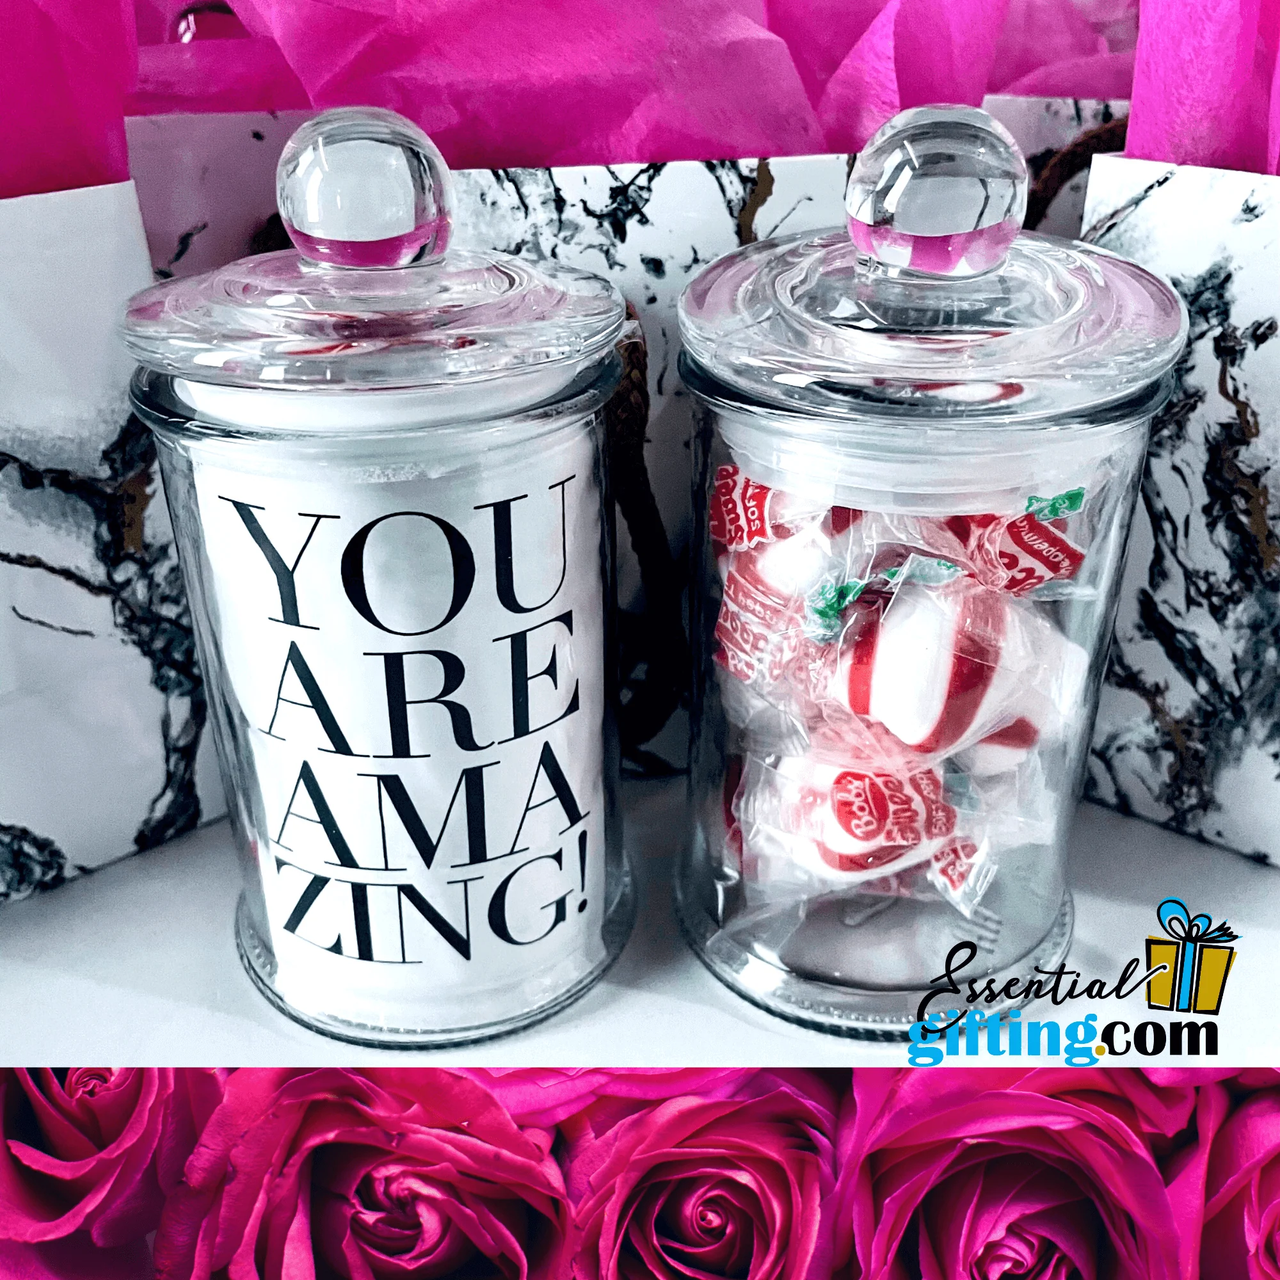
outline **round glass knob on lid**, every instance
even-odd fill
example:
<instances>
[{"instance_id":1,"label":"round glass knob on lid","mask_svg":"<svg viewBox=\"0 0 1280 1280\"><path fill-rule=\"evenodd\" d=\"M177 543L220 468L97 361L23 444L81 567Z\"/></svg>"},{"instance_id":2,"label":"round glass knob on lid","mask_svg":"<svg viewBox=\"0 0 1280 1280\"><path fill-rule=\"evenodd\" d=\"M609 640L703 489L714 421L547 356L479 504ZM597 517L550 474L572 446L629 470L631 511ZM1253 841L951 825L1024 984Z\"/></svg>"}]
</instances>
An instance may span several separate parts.
<instances>
[{"instance_id":1,"label":"round glass knob on lid","mask_svg":"<svg viewBox=\"0 0 1280 1280\"><path fill-rule=\"evenodd\" d=\"M1010 133L985 111L960 107L925 107L903 112L881 127L860 153L848 180L845 201L850 237L857 248L883 265L939 276L967 277L988 271L1001 262L1021 229L1026 209L1028 174L1026 164Z\"/></svg>"},{"instance_id":2,"label":"round glass knob on lid","mask_svg":"<svg viewBox=\"0 0 1280 1280\"><path fill-rule=\"evenodd\" d=\"M452 179L442 155L422 130L394 112L372 108L346 108L327 112L301 127L287 143L277 167L277 203L284 226L304 259L357 268L398 268L442 257L449 242L453 200Z\"/></svg>"}]
</instances>

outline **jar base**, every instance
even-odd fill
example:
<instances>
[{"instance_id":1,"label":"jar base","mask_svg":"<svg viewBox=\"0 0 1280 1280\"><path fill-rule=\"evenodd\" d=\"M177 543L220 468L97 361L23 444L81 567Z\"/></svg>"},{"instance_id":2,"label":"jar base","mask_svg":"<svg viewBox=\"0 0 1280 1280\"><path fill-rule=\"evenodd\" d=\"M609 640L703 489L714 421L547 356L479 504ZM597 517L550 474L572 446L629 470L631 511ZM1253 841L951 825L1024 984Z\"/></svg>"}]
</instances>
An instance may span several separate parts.
<instances>
[{"instance_id":1,"label":"jar base","mask_svg":"<svg viewBox=\"0 0 1280 1280\"><path fill-rule=\"evenodd\" d=\"M567 988L514 1017L445 1029L375 1025L304 1011L289 1003L276 987L274 979L275 962L273 954L259 939L243 893L236 910L235 930L237 949L242 965L257 988L278 1011L309 1030L340 1041L369 1048L413 1050L465 1046L512 1034L544 1021L585 995L613 965L629 938L636 916L636 895L633 877L627 872L617 896L606 917L602 933L606 954L601 962Z\"/></svg>"},{"instance_id":2,"label":"jar base","mask_svg":"<svg viewBox=\"0 0 1280 1280\"><path fill-rule=\"evenodd\" d=\"M906 1042L920 1001L929 988L868 989L826 982L798 975L769 962L726 934L699 906L696 892L686 880L687 859L676 883L676 910L682 933L695 954L717 979L750 1003L771 1014L813 1030L854 1039L887 1042ZM1068 890L1047 933L1022 956L1000 969L979 974L984 983L989 977L997 988L1012 978L1030 977L1036 967L1052 969L1065 960L1073 938L1074 903ZM1022 1002L1012 1001L992 1006L983 1004L983 1013L998 1013ZM952 1006L940 998L931 1007L941 1010Z\"/></svg>"}]
</instances>

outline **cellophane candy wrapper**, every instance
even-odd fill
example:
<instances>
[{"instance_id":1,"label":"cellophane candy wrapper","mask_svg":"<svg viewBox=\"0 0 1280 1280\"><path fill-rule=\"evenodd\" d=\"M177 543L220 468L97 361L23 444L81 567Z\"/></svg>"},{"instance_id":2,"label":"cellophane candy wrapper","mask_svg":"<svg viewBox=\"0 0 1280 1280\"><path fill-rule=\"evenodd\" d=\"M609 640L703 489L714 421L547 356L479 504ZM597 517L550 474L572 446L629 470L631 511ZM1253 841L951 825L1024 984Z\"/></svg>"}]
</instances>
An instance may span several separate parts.
<instances>
[{"instance_id":1,"label":"cellophane candy wrapper","mask_svg":"<svg viewBox=\"0 0 1280 1280\"><path fill-rule=\"evenodd\" d=\"M829 505L760 481L734 460L715 469L707 527L722 589L714 633L718 691L731 736L725 799L727 845L747 882L810 890L855 885L864 893L943 898L971 916L998 870L1002 848L1052 843L1054 796L1043 765L1047 752L1061 744L1088 700L1089 655L1059 624L1095 530L1104 470L1065 492L1025 494L1017 510L921 516Z\"/></svg>"}]
</instances>

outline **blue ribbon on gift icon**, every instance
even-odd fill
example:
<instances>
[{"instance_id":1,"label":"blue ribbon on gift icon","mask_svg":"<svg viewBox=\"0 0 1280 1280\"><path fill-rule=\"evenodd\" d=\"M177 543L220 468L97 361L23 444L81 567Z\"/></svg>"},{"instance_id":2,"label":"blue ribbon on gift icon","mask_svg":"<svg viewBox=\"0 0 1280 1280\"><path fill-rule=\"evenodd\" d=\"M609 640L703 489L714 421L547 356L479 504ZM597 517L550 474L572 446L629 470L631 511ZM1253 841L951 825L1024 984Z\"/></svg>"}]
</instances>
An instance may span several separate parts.
<instances>
[{"instance_id":1,"label":"blue ribbon on gift icon","mask_svg":"<svg viewBox=\"0 0 1280 1280\"><path fill-rule=\"evenodd\" d=\"M1224 921L1215 926L1208 914L1191 915L1186 903L1178 898L1170 898L1161 902L1157 910L1158 919L1165 933L1179 944L1179 960L1176 984L1176 1010L1184 1012L1191 1011L1196 969L1196 947L1205 944L1223 944L1237 940L1239 936Z\"/></svg>"}]
</instances>

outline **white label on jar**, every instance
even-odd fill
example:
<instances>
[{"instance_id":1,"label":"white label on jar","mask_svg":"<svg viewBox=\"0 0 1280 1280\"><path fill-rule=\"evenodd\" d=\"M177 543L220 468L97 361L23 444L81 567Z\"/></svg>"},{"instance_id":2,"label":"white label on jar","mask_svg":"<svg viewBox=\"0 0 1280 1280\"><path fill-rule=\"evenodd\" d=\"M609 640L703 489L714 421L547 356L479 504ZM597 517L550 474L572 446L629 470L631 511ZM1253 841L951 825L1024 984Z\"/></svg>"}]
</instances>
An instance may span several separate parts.
<instances>
[{"instance_id":1,"label":"white label on jar","mask_svg":"<svg viewBox=\"0 0 1280 1280\"><path fill-rule=\"evenodd\" d=\"M592 436L579 422L519 452L519 463L402 479L394 471L363 481L312 463L265 476L197 460L194 473L211 579L211 606L232 691L242 770L257 779L240 803L254 838L277 962L276 988L295 1007L361 1022L415 1028L473 1025L514 1015L501 994L521 984L539 1004L571 985L603 960L605 800L603 786L604 663L600 501Z\"/></svg>"}]
</instances>

